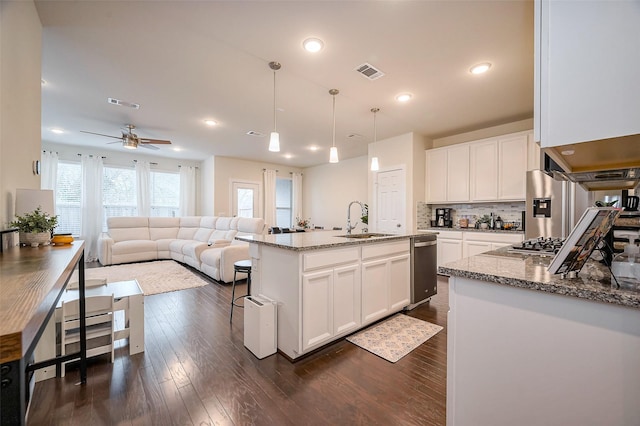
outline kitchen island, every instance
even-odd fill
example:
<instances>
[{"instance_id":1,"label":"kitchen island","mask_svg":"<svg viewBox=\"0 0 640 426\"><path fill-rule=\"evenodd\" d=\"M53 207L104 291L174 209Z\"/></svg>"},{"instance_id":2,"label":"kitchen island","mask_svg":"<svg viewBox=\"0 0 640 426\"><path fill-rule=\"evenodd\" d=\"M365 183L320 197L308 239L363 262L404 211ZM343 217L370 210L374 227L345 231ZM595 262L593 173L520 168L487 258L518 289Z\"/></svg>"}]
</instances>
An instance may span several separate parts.
<instances>
[{"instance_id":1,"label":"kitchen island","mask_svg":"<svg viewBox=\"0 0 640 426\"><path fill-rule=\"evenodd\" d=\"M632 288L618 288L611 280L609 270L598 262L590 260L576 278L566 280L545 270L553 257L517 254L501 249L450 263L439 268L440 273L449 275L450 310L448 316L447 377L447 425L637 425L640 418L640 291Z\"/></svg>"},{"instance_id":2,"label":"kitchen island","mask_svg":"<svg viewBox=\"0 0 640 426\"><path fill-rule=\"evenodd\" d=\"M252 295L263 295L277 302L277 341L278 350L292 360L378 320L401 310L410 303L410 235L392 235L357 238L361 234L345 237L344 231L313 231L283 234L244 236L235 238L250 243L250 254L252 262Z\"/></svg>"}]
</instances>

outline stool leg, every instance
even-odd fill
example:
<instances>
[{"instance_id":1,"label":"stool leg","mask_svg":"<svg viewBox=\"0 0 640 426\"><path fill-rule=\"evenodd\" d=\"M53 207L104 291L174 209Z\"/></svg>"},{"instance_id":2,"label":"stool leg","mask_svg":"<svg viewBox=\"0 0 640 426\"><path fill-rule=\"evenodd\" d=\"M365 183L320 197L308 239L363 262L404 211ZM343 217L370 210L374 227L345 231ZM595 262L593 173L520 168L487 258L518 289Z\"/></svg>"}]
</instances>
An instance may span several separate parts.
<instances>
[{"instance_id":1,"label":"stool leg","mask_svg":"<svg viewBox=\"0 0 640 426\"><path fill-rule=\"evenodd\" d=\"M250 296L251 294L251 271L248 271L247 276L247 284L248 288L247 289L247 295Z\"/></svg>"},{"instance_id":2,"label":"stool leg","mask_svg":"<svg viewBox=\"0 0 640 426\"><path fill-rule=\"evenodd\" d=\"M231 308L230 319L230 324L232 321L233 312L234 304L235 287L236 283L236 275L237 271L235 269L234 271L234 276L232 286Z\"/></svg>"}]
</instances>

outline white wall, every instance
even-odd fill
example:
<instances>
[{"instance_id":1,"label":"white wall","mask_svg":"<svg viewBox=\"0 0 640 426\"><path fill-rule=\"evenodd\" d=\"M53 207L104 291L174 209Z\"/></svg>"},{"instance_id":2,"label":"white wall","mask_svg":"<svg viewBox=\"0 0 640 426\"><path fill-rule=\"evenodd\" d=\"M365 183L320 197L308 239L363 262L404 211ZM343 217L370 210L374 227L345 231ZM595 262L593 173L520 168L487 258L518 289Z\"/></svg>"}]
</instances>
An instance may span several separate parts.
<instances>
[{"instance_id":1,"label":"white wall","mask_svg":"<svg viewBox=\"0 0 640 426\"><path fill-rule=\"evenodd\" d=\"M32 162L40 159L41 135L41 45L42 27L33 1L0 1L0 183L0 227L5 227L13 218L15 188L40 189L40 177L32 173Z\"/></svg>"},{"instance_id":2,"label":"white wall","mask_svg":"<svg viewBox=\"0 0 640 426\"><path fill-rule=\"evenodd\" d=\"M425 158L424 151L426 147L431 145L431 141L420 135L413 133L404 134L369 144L369 162L374 153L379 158L380 172L398 167L403 167L405 171L406 209L405 224L407 232L411 232L417 227L417 203L424 200L425 182ZM376 187L376 181L375 172L368 171L368 194L371 201L369 211L370 229L375 230L376 214L376 203L375 199Z\"/></svg>"},{"instance_id":3,"label":"white wall","mask_svg":"<svg viewBox=\"0 0 640 426\"><path fill-rule=\"evenodd\" d=\"M303 217L311 219L311 223L317 226L324 226L326 230L335 227L341 227L345 229L347 217L347 208L350 202L356 200L368 203L367 177L369 173L368 168L368 160L366 156L343 160L335 164L325 164L303 169ZM359 222L360 214L359 206L352 206L352 223ZM363 224L359 224L357 230L361 229Z\"/></svg>"},{"instance_id":4,"label":"white wall","mask_svg":"<svg viewBox=\"0 0 640 426\"><path fill-rule=\"evenodd\" d=\"M303 169L264 162L257 162L228 157L216 156L214 160L214 197L213 214L222 216L231 215L231 199L230 182L233 180L239 180L247 182L252 182L263 183L263 169L271 169L278 170L277 177L290 177L290 172L301 172Z\"/></svg>"},{"instance_id":5,"label":"white wall","mask_svg":"<svg viewBox=\"0 0 640 426\"><path fill-rule=\"evenodd\" d=\"M533 127L533 118L486 128L441 138L434 139L432 145L426 148L436 148L487 138L523 131L531 130Z\"/></svg>"}]
</instances>

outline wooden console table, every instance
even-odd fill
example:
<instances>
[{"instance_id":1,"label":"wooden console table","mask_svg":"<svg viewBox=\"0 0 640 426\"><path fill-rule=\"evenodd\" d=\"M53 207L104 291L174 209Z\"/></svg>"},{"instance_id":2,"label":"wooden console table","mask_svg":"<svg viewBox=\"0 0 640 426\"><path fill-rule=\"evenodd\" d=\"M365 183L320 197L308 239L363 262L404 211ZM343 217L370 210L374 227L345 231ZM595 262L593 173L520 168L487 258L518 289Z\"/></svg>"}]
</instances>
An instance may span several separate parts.
<instances>
[{"instance_id":1,"label":"wooden console table","mask_svg":"<svg viewBox=\"0 0 640 426\"><path fill-rule=\"evenodd\" d=\"M37 247L13 247L0 254L0 361L1 379L0 402L0 425L24 425L29 394L28 390L30 373L36 369L80 358L80 368L81 382L86 384L86 347L84 245L84 241L75 241L70 245ZM78 270L80 299L81 352L36 363L33 363L33 352L76 266Z\"/></svg>"}]
</instances>

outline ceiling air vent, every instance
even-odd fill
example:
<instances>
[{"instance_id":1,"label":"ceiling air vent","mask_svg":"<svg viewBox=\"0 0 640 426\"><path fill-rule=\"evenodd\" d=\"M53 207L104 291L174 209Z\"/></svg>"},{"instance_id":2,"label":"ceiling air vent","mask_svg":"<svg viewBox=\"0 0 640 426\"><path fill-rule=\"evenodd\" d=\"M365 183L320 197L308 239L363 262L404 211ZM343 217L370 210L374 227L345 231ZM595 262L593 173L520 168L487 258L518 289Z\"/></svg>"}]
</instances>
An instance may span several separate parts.
<instances>
[{"instance_id":1,"label":"ceiling air vent","mask_svg":"<svg viewBox=\"0 0 640 426\"><path fill-rule=\"evenodd\" d=\"M258 137L262 137L265 136L261 133L256 131L249 131L245 134L252 136Z\"/></svg>"},{"instance_id":2,"label":"ceiling air vent","mask_svg":"<svg viewBox=\"0 0 640 426\"><path fill-rule=\"evenodd\" d=\"M115 105L129 107L129 108L138 109L140 108L140 105L138 104L113 98L108 98L108 103Z\"/></svg>"},{"instance_id":3,"label":"ceiling air vent","mask_svg":"<svg viewBox=\"0 0 640 426\"><path fill-rule=\"evenodd\" d=\"M383 72L368 63L364 63L356 68L356 71L362 75L366 78L370 80L375 80L385 75Z\"/></svg>"}]
</instances>

